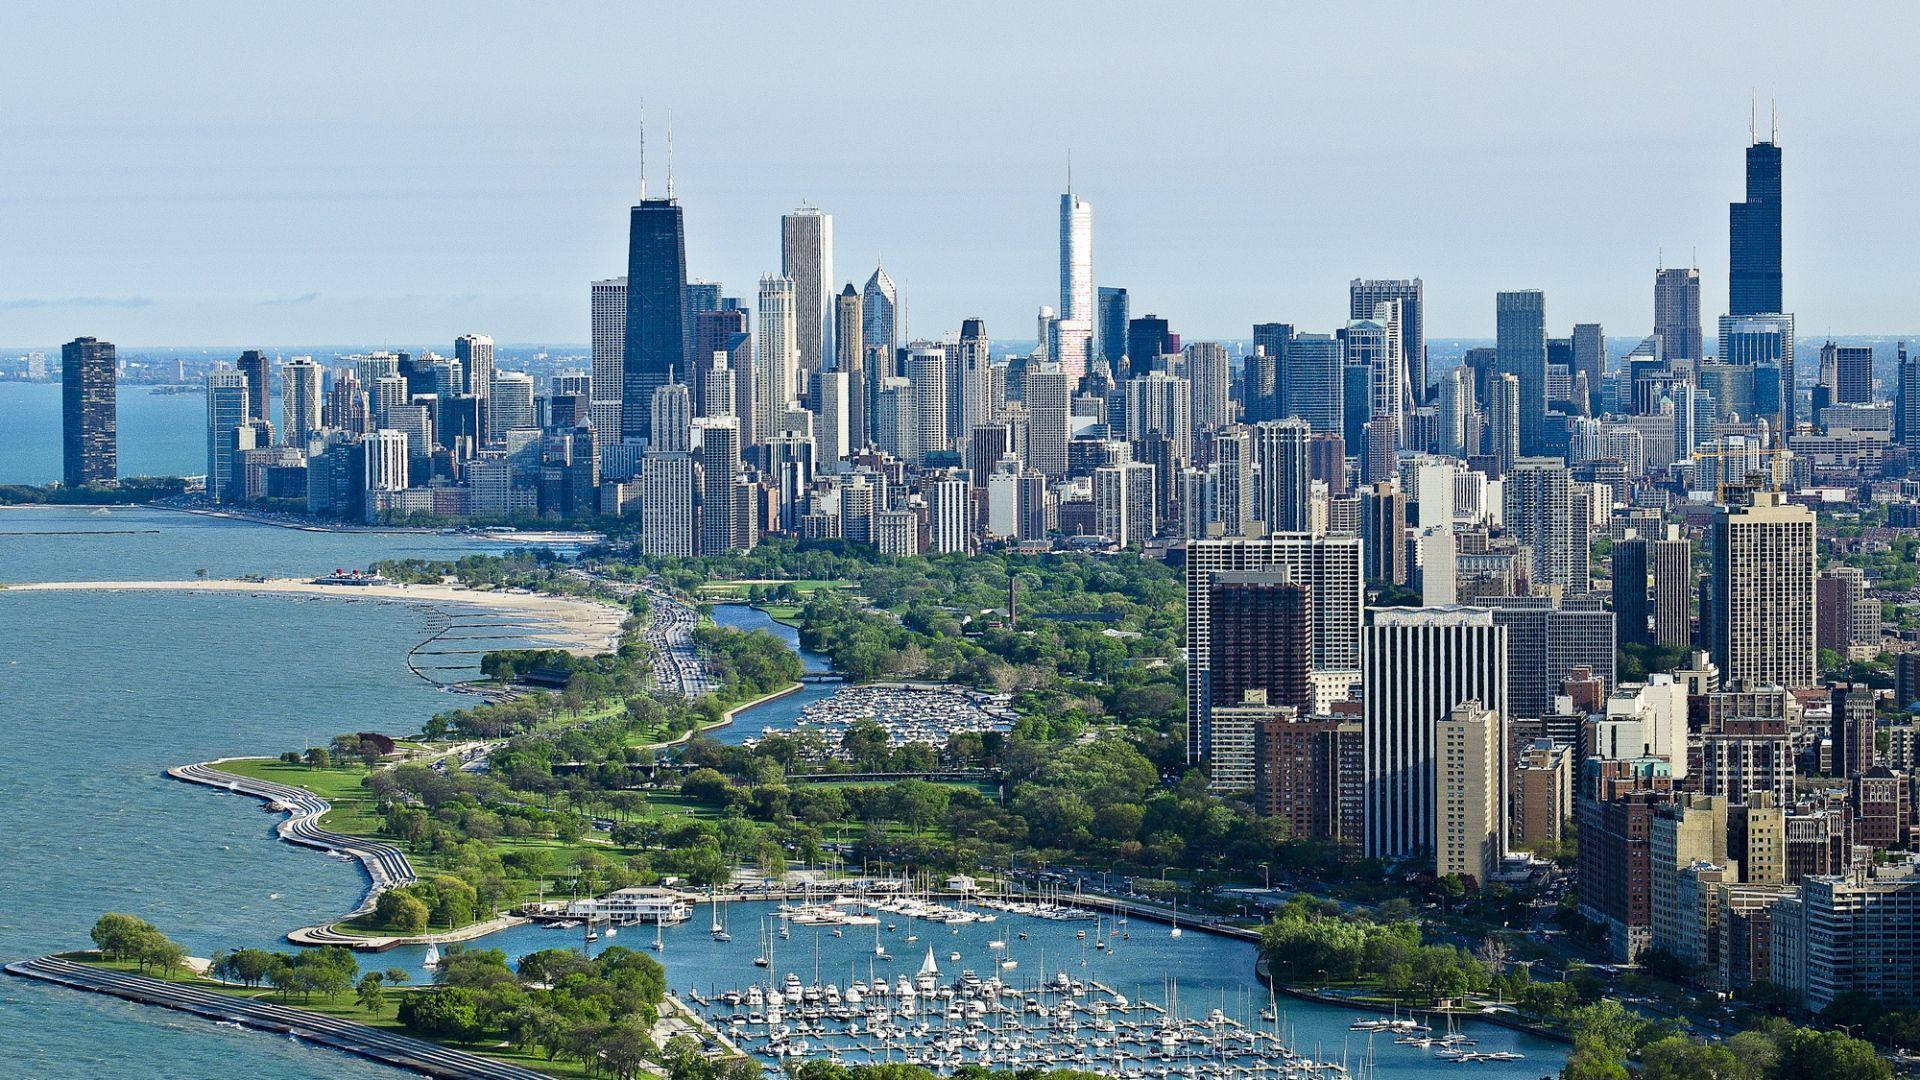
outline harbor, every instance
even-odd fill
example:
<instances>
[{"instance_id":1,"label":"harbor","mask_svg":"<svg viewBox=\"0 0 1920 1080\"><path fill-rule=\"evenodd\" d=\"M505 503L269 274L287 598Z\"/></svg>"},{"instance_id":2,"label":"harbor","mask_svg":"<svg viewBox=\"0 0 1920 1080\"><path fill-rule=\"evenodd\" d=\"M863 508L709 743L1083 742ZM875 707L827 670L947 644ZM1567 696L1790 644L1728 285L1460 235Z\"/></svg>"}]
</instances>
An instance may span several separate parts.
<instances>
[{"instance_id":1,"label":"harbor","mask_svg":"<svg viewBox=\"0 0 1920 1080\"><path fill-rule=\"evenodd\" d=\"M805 730L822 735L829 745L837 745L851 726L869 721L881 724L892 747L918 742L941 747L954 735L1008 730L1014 717L1007 697L936 684L870 684L843 688L805 704L794 720L776 727L765 726L761 735Z\"/></svg>"},{"instance_id":2,"label":"harbor","mask_svg":"<svg viewBox=\"0 0 1920 1080\"><path fill-rule=\"evenodd\" d=\"M919 1064L944 1074L969 1065L1016 1069L1072 1068L1117 1077L1192 1077L1196 1080L1369 1077L1385 1080L1463 1075L1518 1080L1557 1073L1567 1048L1509 1028L1463 1020L1452 1032L1439 1020L1274 996L1256 979L1253 942L1210 932L1181 914L1174 923L1089 909L1068 896L993 897L844 881L833 891L823 883L770 898L739 891L675 897L687 907L657 906L682 917L660 922L637 917L590 924L571 918L504 931L481 942L515 956L547 947L648 950L665 965L671 990L708 1030L757 1058L772 1075L795 1059ZM406 965L418 950L403 946L385 959Z\"/></svg>"}]
</instances>

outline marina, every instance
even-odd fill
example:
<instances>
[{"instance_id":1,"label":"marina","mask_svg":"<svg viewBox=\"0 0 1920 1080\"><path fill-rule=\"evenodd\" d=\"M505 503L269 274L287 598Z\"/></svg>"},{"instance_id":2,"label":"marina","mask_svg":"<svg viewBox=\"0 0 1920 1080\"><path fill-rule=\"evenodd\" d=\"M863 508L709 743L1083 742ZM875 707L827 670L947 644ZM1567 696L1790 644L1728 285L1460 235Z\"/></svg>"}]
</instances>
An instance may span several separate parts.
<instances>
[{"instance_id":1,"label":"marina","mask_svg":"<svg viewBox=\"0 0 1920 1080\"><path fill-rule=\"evenodd\" d=\"M1293 1078L1477 1076L1517 1080L1558 1072L1566 1047L1503 1027L1464 1020L1455 1040L1406 1016L1272 996L1255 977L1253 944L1191 928L1176 938L1167 924L1076 909L1065 897L996 899L851 889L778 899L702 898L679 923L642 922L613 939L603 929L589 942L576 921L506 930L479 943L516 956L542 948L623 946L651 951L666 967L670 990L712 1029L762 1062L771 1074L794 1060L915 1063L943 1073L971 1064L1000 1068L1071 1068L1119 1077ZM732 928L725 941L711 931L716 923ZM387 956L405 964L405 948Z\"/></svg>"},{"instance_id":2,"label":"marina","mask_svg":"<svg viewBox=\"0 0 1920 1080\"><path fill-rule=\"evenodd\" d=\"M954 735L1008 730L1014 716L1004 695L989 695L941 685L863 685L844 688L806 703L792 722L762 727L761 735L802 730L820 733L830 745L837 745L851 726L870 720L884 727L890 746L919 742L941 747Z\"/></svg>"}]
</instances>

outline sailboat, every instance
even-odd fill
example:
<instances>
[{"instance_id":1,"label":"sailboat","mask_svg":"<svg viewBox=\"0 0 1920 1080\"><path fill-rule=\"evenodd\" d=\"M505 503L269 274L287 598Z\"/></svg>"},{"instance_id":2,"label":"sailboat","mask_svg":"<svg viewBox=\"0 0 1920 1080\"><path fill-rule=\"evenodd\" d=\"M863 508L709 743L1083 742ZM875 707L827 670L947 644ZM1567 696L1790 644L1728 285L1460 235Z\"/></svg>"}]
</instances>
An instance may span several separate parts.
<instances>
[{"instance_id":1,"label":"sailboat","mask_svg":"<svg viewBox=\"0 0 1920 1080\"><path fill-rule=\"evenodd\" d=\"M760 927L760 948L758 954L753 962L756 967L769 967L771 962L769 943L770 943L765 919L763 916Z\"/></svg>"},{"instance_id":2,"label":"sailboat","mask_svg":"<svg viewBox=\"0 0 1920 1080\"><path fill-rule=\"evenodd\" d=\"M650 948L657 952L663 951L664 947L663 929L664 921L664 915L656 915L656 937Z\"/></svg>"},{"instance_id":3,"label":"sailboat","mask_svg":"<svg viewBox=\"0 0 1920 1080\"><path fill-rule=\"evenodd\" d=\"M874 952L876 957L883 960L891 960L892 958L887 952L880 940L880 928L877 920L875 923L875 941Z\"/></svg>"},{"instance_id":4,"label":"sailboat","mask_svg":"<svg viewBox=\"0 0 1920 1080\"><path fill-rule=\"evenodd\" d=\"M1181 935L1181 930L1178 925L1177 918L1177 898L1172 903L1170 938L1178 939Z\"/></svg>"},{"instance_id":5,"label":"sailboat","mask_svg":"<svg viewBox=\"0 0 1920 1080\"><path fill-rule=\"evenodd\" d=\"M440 954L435 943L429 942L423 961L423 968L427 970L436 970L440 963Z\"/></svg>"},{"instance_id":6,"label":"sailboat","mask_svg":"<svg viewBox=\"0 0 1920 1080\"><path fill-rule=\"evenodd\" d=\"M725 914L725 907L719 907L716 901L717 909L711 931L712 940L721 943L730 943L732 939L730 934L726 927Z\"/></svg>"}]
</instances>

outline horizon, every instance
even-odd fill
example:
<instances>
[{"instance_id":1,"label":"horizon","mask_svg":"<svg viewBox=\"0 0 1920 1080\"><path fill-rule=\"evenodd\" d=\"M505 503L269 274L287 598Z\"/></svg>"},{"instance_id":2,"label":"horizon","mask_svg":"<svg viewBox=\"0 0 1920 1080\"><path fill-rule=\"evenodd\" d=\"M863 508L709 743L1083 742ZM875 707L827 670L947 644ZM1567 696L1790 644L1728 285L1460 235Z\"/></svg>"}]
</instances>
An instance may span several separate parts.
<instances>
[{"instance_id":1,"label":"horizon","mask_svg":"<svg viewBox=\"0 0 1920 1080\"><path fill-rule=\"evenodd\" d=\"M1749 110L1777 100L1785 167L1786 304L1806 327L1865 325L1912 302L1920 224L1901 214L1913 151L1885 136L1920 119L1898 76L1920 11L1888 4L1821 15L1723 4L1635 19L1512 8L1433 12L1408 7L1374 22L1364 51L1340 15L1214 6L1209 18L1126 5L1059 12L1086 45L1066 52L1010 4L979 13L916 12L881 21L772 14L731 28L728 64L708 64L705 29L628 8L580 9L590 17L562 24L507 6L356 9L317 27L271 12L225 19L217 6L91 22L84 11L12 15L21 101L0 131L0 160L15 182L0 219L18 254L0 269L0 312L21 338L180 341L209 333L241 340L446 339L473 329L505 342L585 339L588 282L622 272L626 213L640 187L639 102L647 102L655 192L663 191L670 115L676 193L687 211L689 273L741 295L778 263L778 214L807 203L835 217L837 285L883 261L908 295L913 336L934 338L975 314L1000 327L1020 326L1057 299L1057 197L1073 155L1073 189L1094 207L1094 284L1128 288L1136 313L1161 313L1189 340L1234 340L1268 319L1326 331L1344 320L1346 282L1353 277L1423 277L1433 325L1491 336L1494 291L1542 288L1551 332L1595 320L1619 338L1648 331L1655 264L1699 266L1705 323L1725 308L1727 203L1739 200ZM75 41L83 30L121 61L77 85L38 42ZM1541 37L1585 46L1512 56L1487 47L1521 20ZM515 64L420 67L420 54L493 56L504 36L517 44ZM409 77L374 86L337 78L341 54ZM1132 77L1173 55L1207 58L1177 80ZM792 67L795 55L849 58L842 71ZM172 62L188 47L226 60L185 71ZM660 64L634 65L630 41L656 42ZM880 131L866 102L879 91L890 107ZM1277 47L1298 62L1268 64Z\"/></svg>"}]
</instances>

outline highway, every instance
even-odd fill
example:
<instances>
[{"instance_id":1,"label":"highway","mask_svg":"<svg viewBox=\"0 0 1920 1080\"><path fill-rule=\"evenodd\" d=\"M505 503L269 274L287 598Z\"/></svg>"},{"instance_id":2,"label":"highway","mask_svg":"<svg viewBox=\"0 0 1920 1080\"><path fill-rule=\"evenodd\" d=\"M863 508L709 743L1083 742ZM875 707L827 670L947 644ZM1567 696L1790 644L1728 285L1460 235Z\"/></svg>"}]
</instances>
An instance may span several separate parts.
<instances>
[{"instance_id":1,"label":"highway","mask_svg":"<svg viewBox=\"0 0 1920 1080\"><path fill-rule=\"evenodd\" d=\"M8 974L169 1008L217 1021L277 1033L428 1075L456 1080L543 1080L547 1075L447 1047L321 1014L131 974L107 970L49 957L6 965Z\"/></svg>"},{"instance_id":2,"label":"highway","mask_svg":"<svg viewBox=\"0 0 1920 1080\"><path fill-rule=\"evenodd\" d=\"M370 886L359 906L334 921L349 919L371 912L380 894L387 889L416 882L417 876L403 851L390 844L333 833L320 827L318 819L332 807L326 800L300 788L218 771L218 761L169 768L169 777L257 798L290 815L276 827L279 837L288 842L358 859L370 878ZM373 939L340 934L325 924L293 931L288 938L300 944L317 945L335 944L364 949L377 944Z\"/></svg>"}]
</instances>

